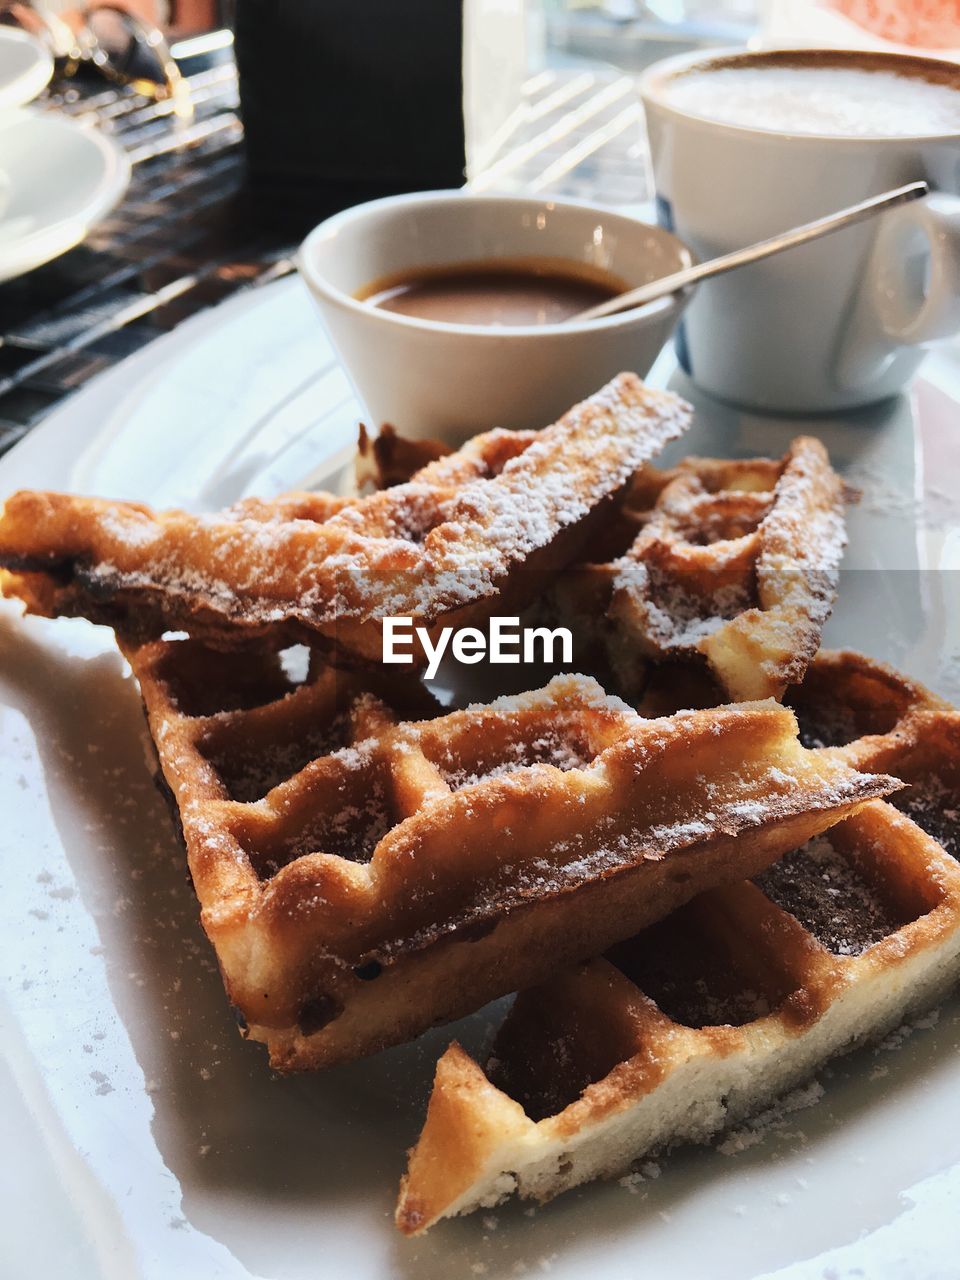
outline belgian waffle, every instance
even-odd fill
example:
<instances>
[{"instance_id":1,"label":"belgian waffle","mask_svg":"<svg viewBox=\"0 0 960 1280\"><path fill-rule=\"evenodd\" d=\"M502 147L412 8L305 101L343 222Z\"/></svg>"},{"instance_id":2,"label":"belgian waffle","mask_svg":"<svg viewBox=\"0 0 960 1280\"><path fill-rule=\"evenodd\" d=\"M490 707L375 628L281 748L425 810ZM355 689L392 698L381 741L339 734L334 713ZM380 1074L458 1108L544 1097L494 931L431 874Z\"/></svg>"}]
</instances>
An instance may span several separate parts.
<instances>
[{"instance_id":1,"label":"belgian waffle","mask_svg":"<svg viewBox=\"0 0 960 1280\"><path fill-rule=\"evenodd\" d=\"M251 502L217 516L192 516L182 512L155 513L142 505L23 491L9 499L0 518L0 563L4 593L21 597L32 611L44 614L76 614L147 633L179 628L224 645L257 634L324 637L344 650L380 660L382 617L407 615L428 624L468 609L513 608L536 595L541 578L574 559L608 504L620 500L633 473L689 425L690 407L671 393L648 390L634 375L623 374L553 425L535 433L491 432L423 468L411 482L349 502L323 495L293 494L277 503Z\"/></svg>"},{"instance_id":2,"label":"belgian waffle","mask_svg":"<svg viewBox=\"0 0 960 1280\"><path fill-rule=\"evenodd\" d=\"M425 1125L401 1188L396 1222L408 1235L425 1229L438 1219L496 1203L513 1193L543 1200L590 1179L619 1174L640 1158L681 1142L698 1142L764 1108L829 1058L898 1025L908 1013L934 1003L960 975L960 713L892 669L847 652L820 656L794 695L803 739L826 755L892 771L917 782L891 805L879 801L788 855L751 882L712 890L605 955L519 996L498 1035L486 1073L455 1043L440 1060Z\"/></svg>"},{"instance_id":3,"label":"belgian waffle","mask_svg":"<svg viewBox=\"0 0 960 1280\"><path fill-rule=\"evenodd\" d=\"M403 721L355 675L314 666L310 679L294 689L283 682L275 653L213 654L194 641L171 639L124 646L140 687L163 775L176 804L206 930L216 950L229 995L252 1038L265 1042L277 1069L314 1067L361 1056L477 1008L491 998L542 980L560 964L595 955L709 886L743 878L899 785L799 745L793 713L768 701L645 721L586 677L558 677L541 690L425 720Z\"/></svg>"},{"instance_id":4,"label":"belgian waffle","mask_svg":"<svg viewBox=\"0 0 960 1280\"><path fill-rule=\"evenodd\" d=\"M693 661L705 666L719 687L721 701L783 695L785 687L799 682L816 651L836 593L839 564L845 542L843 510L846 493L819 440L798 436L784 458L732 461L689 457L670 471L648 465L636 473L621 503L596 526L578 567L562 576L538 608L554 621L573 625L578 661L601 673L631 700L640 697L653 665ZM425 446L390 435L362 452L362 478L384 485L402 476Z\"/></svg>"}]
</instances>

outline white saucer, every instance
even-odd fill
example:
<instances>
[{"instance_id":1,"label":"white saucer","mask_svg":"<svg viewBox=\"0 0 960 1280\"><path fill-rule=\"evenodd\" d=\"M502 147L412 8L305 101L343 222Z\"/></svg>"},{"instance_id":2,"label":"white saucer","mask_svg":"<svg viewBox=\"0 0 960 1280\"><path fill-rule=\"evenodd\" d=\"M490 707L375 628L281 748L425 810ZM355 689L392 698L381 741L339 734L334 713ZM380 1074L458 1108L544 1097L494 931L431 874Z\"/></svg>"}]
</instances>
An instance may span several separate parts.
<instances>
[{"instance_id":1,"label":"white saucer","mask_svg":"<svg viewBox=\"0 0 960 1280\"><path fill-rule=\"evenodd\" d=\"M21 106L36 97L48 83L53 73L53 60L50 54L39 41L26 33L9 27L0 27L0 111Z\"/></svg>"},{"instance_id":2,"label":"white saucer","mask_svg":"<svg viewBox=\"0 0 960 1280\"><path fill-rule=\"evenodd\" d=\"M16 277L60 255L83 240L90 228L120 201L130 180L130 164L124 152L103 133L57 116L30 109L17 109L0 115L0 167L5 187L0 203L0 281Z\"/></svg>"}]
</instances>

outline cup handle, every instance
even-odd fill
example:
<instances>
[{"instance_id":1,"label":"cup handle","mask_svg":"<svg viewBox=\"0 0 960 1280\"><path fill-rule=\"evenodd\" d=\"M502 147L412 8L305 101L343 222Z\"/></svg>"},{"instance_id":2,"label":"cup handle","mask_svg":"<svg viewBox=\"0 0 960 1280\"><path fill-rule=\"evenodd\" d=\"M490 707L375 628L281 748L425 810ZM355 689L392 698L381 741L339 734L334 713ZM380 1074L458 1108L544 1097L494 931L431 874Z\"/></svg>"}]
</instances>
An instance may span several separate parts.
<instances>
[{"instance_id":1,"label":"cup handle","mask_svg":"<svg viewBox=\"0 0 960 1280\"><path fill-rule=\"evenodd\" d=\"M835 370L837 383L848 389L860 388L884 374L900 358L915 363L918 355L903 350L952 336L960 330L960 198L938 193L887 214L880 221L864 275L864 280L846 324L846 336L841 346Z\"/></svg>"}]
</instances>

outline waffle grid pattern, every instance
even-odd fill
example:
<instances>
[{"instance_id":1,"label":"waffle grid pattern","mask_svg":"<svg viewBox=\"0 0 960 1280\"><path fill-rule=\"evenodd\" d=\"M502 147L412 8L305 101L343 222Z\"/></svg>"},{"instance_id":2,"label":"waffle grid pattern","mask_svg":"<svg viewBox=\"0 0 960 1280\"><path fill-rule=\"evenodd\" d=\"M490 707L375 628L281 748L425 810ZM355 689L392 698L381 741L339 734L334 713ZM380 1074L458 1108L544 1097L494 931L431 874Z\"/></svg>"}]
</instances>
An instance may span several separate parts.
<instances>
[{"instance_id":1,"label":"waffle grid pattern","mask_svg":"<svg viewBox=\"0 0 960 1280\"><path fill-rule=\"evenodd\" d=\"M820 654L795 697L803 741L825 754L915 780L892 804L876 802L774 865L755 881L710 891L599 959L519 996L497 1038L486 1073L455 1044L441 1060L423 1133L411 1156L397 1211L398 1226L411 1235L443 1217L496 1203L513 1193L544 1200L593 1177L620 1174L636 1160L681 1142L701 1141L761 1109L833 1056L881 1034L947 992L960 972L960 713L892 669L851 653Z\"/></svg>"},{"instance_id":2,"label":"waffle grid pattern","mask_svg":"<svg viewBox=\"0 0 960 1280\"><path fill-rule=\"evenodd\" d=\"M386 682L317 665L299 685L284 674L284 656L258 650L220 655L189 639L124 645L141 691L163 774L177 807L205 928L216 949L229 994L253 1038L267 1042L274 1066L291 1069L356 1057L478 1007L490 998L541 980L561 962L597 953L692 896L692 885L721 883L755 873L781 853L896 785L890 778L861 774L799 746L792 714L772 703L746 704L649 722L585 677L557 677L542 690L439 715L418 683Z\"/></svg>"}]
</instances>

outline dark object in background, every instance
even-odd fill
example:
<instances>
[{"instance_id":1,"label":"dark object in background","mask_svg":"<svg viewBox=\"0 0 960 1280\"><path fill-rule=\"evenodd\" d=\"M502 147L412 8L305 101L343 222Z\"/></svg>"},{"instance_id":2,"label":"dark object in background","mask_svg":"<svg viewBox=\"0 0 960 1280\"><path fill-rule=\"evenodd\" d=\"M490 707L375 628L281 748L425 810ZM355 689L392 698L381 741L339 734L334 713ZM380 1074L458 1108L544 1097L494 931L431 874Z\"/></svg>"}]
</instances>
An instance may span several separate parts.
<instances>
[{"instance_id":1,"label":"dark object in background","mask_svg":"<svg viewBox=\"0 0 960 1280\"><path fill-rule=\"evenodd\" d=\"M239 0L235 18L236 52L251 185L262 215L271 220L279 214L292 230L303 231L327 214L360 201L395 192L459 186L464 182L465 154L462 91L462 4L451 0Z\"/></svg>"}]
</instances>

